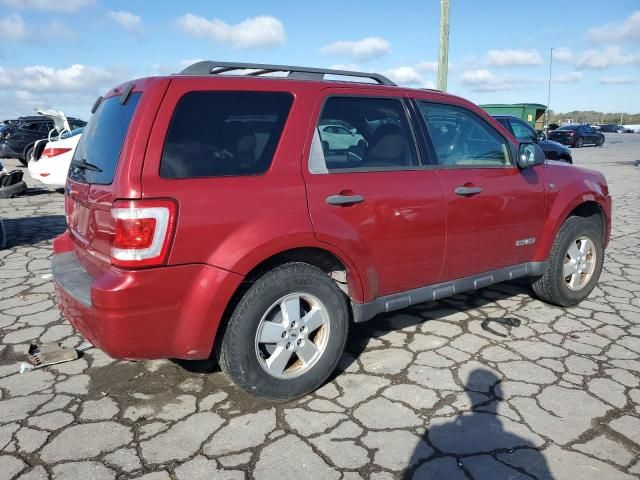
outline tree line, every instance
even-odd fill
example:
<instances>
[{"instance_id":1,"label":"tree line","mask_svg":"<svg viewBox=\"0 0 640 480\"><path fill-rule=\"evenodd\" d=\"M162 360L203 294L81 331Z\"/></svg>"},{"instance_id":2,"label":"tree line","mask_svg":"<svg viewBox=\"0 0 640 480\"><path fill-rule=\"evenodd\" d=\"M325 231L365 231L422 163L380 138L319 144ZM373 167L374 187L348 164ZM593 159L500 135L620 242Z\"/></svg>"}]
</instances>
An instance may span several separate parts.
<instances>
[{"instance_id":1,"label":"tree line","mask_svg":"<svg viewBox=\"0 0 640 480\"><path fill-rule=\"evenodd\" d=\"M594 111L584 111L556 112L550 109L549 113L550 123L563 123L571 120L575 123L604 124L620 124L621 117L621 113L606 113ZM640 124L640 113L630 114L626 113L622 113L622 124Z\"/></svg>"}]
</instances>

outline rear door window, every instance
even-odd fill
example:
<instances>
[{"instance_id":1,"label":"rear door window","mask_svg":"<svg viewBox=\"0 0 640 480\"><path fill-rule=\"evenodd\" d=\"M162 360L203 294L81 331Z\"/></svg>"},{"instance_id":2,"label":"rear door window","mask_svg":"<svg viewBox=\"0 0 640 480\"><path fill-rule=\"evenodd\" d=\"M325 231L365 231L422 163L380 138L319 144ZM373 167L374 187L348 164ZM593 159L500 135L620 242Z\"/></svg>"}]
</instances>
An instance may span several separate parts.
<instances>
[{"instance_id":1,"label":"rear door window","mask_svg":"<svg viewBox=\"0 0 640 480\"><path fill-rule=\"evenodd\" d=\"M408 121L403 103L400 99L365 97L337 96L327 98L315 132L311 151L309 168L312 173L325 173L335 171L350 171L400 170L413 168L419 166L419 161L413 133Z\"/></svg>"},{"instance_id":2,"label":"rear door window","mask_svg":"<svg viewBox=\"0 0 640 480\"><path fill-rule=\"evenodd\" d=\"M112 184L121 150L133 115L141 95L140 91L131 94L124 106L120 102L120 96L114 96L103 100L94 114L89 121L85 129L73 156L73 162L85 162L97 168L85 168L71 167L69 177L76 181L95 184Z\"/></svg>"},{"instance_id":3,"label":"rear door window","mask_svg":"<svg viewBox=\"0 0 640 480\"><path fill-rule=\"evenodd\" d=\"M181 98L173 115L166 138L161 161L160 174L162 178L189 178L258 175L267 171L271 164L293 101L292 94L285 92L200 91L188 93Z\"/></svg>"}]
</instances>

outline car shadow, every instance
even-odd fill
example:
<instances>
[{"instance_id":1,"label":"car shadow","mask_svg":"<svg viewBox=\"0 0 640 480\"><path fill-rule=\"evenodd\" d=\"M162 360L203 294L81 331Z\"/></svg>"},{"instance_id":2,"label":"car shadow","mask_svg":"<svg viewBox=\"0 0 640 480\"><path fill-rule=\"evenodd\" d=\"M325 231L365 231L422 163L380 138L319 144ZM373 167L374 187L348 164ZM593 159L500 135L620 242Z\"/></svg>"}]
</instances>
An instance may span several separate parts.
<instances>
[{"instance_id":1,"label":"car shadow","mask_svg":"<svg viewBox=\"0 0 640 480\"><path fill-rule=\"evenodd\" d=\"M51 240L65 231L66 227L66 220L64 215L47 215L43 216L36 216L17 218L2 218L6 235L6 244L5 248L9 248L32 245Z\"/></svg>"},{"instance_id":2,"label":"car shadow","mask_svg":"<svg viewBox=\"0 0 640 480\"><path fill-rule=\"evenodd\" d=\"M443 478L454 479L475 478L536 478L540 480L553 480L547 461L539 449L544 443L543 439L532 433L529 439L514 432L518 430L526 434L528 428L502 417L500 413L500 403L504 401L501 386L501 381L493 372L479 368L471 371L464 389L469 399L469 410L450 418L435 418L417 445L402 478L406 480L425 480Z\"/></svg>"},{"instance_id":3,"label":"car shadow","mask_svg":"<svg viewBox=\"0 0 640 480\"><path fill-rule=\"evenodd\" d=\"M379 315L366 322L352 325L347 342L346 353L331 379L344 372L366 349L371 339L383 337L389 333L409 327L416 326L432 320L438 320L445 316L465 311L484 307L497 301L504 300L523 294L530 297L532 294L529 282L525 279L518 279L479 290L463 293L441 300L421 303L401 310ZM483 330L493 335L498 339L508 337L508 329L520 327L520 320L512 317L485 317L479 320Z\"/></svg>"}]
</instances>

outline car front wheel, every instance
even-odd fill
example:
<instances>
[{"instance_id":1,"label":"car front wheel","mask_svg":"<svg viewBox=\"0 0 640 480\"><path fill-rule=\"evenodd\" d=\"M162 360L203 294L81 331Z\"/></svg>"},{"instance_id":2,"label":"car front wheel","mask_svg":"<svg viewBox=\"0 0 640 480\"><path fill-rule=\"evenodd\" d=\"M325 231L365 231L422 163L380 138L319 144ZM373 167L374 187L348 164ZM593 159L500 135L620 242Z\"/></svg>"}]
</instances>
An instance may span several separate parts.
<instances>
[{"instance_id":1,"label":"car front wheel","mask_svg":"<svg viewBox=\"0 0 640 480\"><path fill-rule=\"evenodd\" d=\"M221 368L241 388L251 394L271 400L282 401L297 398L318 388L334 370L344 350L349 327L349 315L345 295L325 272L311 265L302 263L289 263L276 268L257 279L242 297L230 318L225 331L218 343L216 351Z\"/></svg>"},{"instance_id":2,"label":"car front wheel","mask_svg":"<svg viewBox=\"0 0 640 480\"><path fill-rule=\"evenodd\" d=\"M544 274L532 280L533 290L538 297L545 302L561 306L573 306L585 299L595 287L601 272L604 258L603 238L603 227L599 216L585 217L571 217L566 220L557 235Z\"/></svg>"},{"instance_id":3,"label":"car front wheel","mask_svg":"<svg viewBox=\"0 0 640 480\"><path fill-rule=\"evenodd\" d=\"M579 148L583 147L584 143L584 141L582 137L580 137L576 140L575 145L576 146L574 147Z\"/></svg>"}]
</instances>

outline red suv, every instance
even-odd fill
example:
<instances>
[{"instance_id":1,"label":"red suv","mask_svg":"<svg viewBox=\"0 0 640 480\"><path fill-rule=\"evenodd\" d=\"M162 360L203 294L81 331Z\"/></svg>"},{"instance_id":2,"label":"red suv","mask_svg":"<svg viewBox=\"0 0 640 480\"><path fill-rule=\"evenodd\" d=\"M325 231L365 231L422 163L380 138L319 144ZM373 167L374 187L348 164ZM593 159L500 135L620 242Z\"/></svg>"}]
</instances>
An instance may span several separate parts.
<instances>
[{"instance_id":1,"label":"red suv","mask_svg":"<svg viewBox=\"0 0 640 480\"><path fill-rule=\"evenodd\" d=\"M316 389L330 375L342 354L351 322L363 322L379 314L523 276L532 277L533 290L541 299L560 306L573 306L589 295L599 277L610 230L611 201L603 175L560 162L544 162L543 153L535 143L520 143L484 111L466 100L439 91L403 89L377 74L272 65L198 62L177 75L139 79L113 89L98 100L70 167L65 202L68 229L54 244L53 270L60 308L75 327L92 343L114 357L132 359L174 358L203 359L215 353L223 370L245 391L270 399L291 399Z\"/></svg>"}]
</instances>

